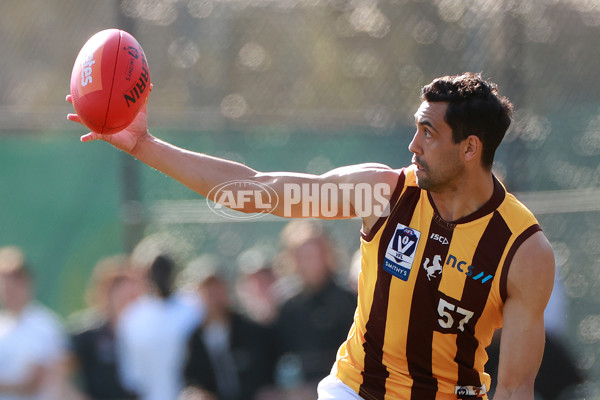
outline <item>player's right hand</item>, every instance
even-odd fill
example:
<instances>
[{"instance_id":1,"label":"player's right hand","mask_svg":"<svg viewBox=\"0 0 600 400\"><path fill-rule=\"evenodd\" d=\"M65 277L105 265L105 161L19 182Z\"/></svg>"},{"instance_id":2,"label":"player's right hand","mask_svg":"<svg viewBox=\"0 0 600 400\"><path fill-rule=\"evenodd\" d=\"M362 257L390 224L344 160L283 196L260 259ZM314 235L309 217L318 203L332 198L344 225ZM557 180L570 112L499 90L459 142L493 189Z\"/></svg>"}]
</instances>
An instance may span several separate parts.
<instances>
[{"instance_id":1,"label":"player's right hand","mask_svg":"<svg viewBox=\"0 0 600 400\"><path fill-rule=\"evenodd\" d=\"M80 137L81 142L88 142L96 140L103 140L128 153L133 154L139 141L142 140L148 136L147 121L147 103L139 112L131 124L121 131L113 134L101 134L94 132L90 132ZM77 114L71 113L67 115L67 120L75 122L82 123L80 118ZM72 97L70 94L66 96L66 101L72 104Z\"/></svg>"}]
</instances>

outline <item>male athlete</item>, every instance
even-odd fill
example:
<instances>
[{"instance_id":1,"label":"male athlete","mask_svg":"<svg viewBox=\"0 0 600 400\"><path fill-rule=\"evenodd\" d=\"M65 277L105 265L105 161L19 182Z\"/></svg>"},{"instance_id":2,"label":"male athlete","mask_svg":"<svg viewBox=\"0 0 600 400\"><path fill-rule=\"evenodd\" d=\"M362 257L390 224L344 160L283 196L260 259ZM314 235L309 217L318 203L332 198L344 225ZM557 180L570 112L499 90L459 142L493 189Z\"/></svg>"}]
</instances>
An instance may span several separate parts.
<instances>
[{"instance_id":1,"label":"male athlete","mask_svg":"<svg viewBox=\"0 0 600 400\"><path fill-rule=\"evenodd\" d=\"M307 184L313 188L327 185L328 190L311 194L310 200L325 203L313 208L310 216L320 218L344 218L360 215L363 221L361 236L362 267L359 282L358 309L347 340L340 346L331 374L319 384L319 399L413 400L486 399L491 383L484 369L486 351L495 330L502 327L499 371L494 400L516 399L533 400L534 381L543 355L544 343L543 312L551 292L554 278L554 259L552 249L533 215L507 191L491 172L494 154L510 124L512 104L498 93L495 85L482 79L477 73L438 78L422 89L422 103L415 114L416 132L408 148L414 153L411 166L397 170L378 164L362 164L338 168L321 175L258 172L242 164L180 149L148 134L145 108L128 128L114 135L86 134L81 141L104 140L175 179L202 195L214 199L210 190L225 182L244 180L272 188L281 200L269 212L286 217L308 217L301 201L292 203L285 186ZM366 185L390 188L379 192L387 203L387 213L365 212L364 205L368 200L354 194ZM247 201L241 210L245 212L262 211L263 204ZM325 214L322 210L337 210L337 215ZM79 122L77 115L69 114L68 119Z\"/></svg>"}]
</instances>

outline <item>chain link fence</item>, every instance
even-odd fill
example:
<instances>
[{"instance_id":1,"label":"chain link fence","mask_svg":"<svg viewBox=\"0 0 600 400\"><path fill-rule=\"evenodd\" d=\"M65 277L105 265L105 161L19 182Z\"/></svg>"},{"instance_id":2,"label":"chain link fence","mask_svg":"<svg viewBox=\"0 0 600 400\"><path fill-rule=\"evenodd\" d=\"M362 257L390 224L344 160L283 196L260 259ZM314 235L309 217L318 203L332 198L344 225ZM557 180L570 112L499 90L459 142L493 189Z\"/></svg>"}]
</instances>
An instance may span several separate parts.
<instances>
[{"instance_id":1,"label":"chain link fence","mask_svg":"<svg viewBox=\"0 0 600 400\"><path fill-rule=\"evenodd\" d=\"M64 116L71 107L64 102L75 57L85 41L97 31L115 26L130 31L142 45L148 58L154 89L150 99L150 123L154 131L187 147L246 162L257 169L320 172L343 164L378 160L398 168L409 163L408 145L421 86L438 76L476 71L498 83L501 91L514 102L516 111L514 123L498 153L495 170L511 191L516 192L537 214L557 254L557 282L569 307L563 331L580 369L596 384L600 375L600 125L599 35L600 31L600 0L105 0L10 0L0 2L0 136L7 144L29 139L32 148L59 137L75 141L82 128L67 123ZM169 232L187 240L195 253L209 249L231 258L260 241L271 246L284 222L268 220L251 224L218 223L202 215L202 201L154 172L144 169L129 176L139 185L124 198L123 224L137 226L144 236ZM357 221L330 223L344 253L350 254L358 245ZM592 390L591 399L600 396Z\"/></svg>"}]
</instances>

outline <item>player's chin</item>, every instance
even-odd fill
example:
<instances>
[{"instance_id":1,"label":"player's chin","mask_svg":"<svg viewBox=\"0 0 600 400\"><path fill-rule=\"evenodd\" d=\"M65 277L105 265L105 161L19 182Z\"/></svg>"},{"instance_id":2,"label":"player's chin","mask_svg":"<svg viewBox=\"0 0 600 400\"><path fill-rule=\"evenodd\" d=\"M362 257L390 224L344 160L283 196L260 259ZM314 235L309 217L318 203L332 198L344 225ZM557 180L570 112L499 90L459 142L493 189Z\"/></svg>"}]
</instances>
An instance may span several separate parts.
<instances>
[{"instance_id":1,"label":"player's chin","mask_svg":"<svg viewBox=\"0 0 600 400\"><path fill-rule=\"evenodd\" d=\"M418 170L415 174L416 178L416 183L419 188L427 190L431 187L430 181L427 177L426 173L422 170Z\"/></svg>"},{"instance_id":2,"label":"player's chin","mask_svg":"<svg viewBox=\"0 0 600 400\"><path fill-rule=\"evenodd\" d=\"M425 171L421 168L419 168L415 170L415 174L417 181L427 179L427 175Z\"/></svg>"}]
</instances>

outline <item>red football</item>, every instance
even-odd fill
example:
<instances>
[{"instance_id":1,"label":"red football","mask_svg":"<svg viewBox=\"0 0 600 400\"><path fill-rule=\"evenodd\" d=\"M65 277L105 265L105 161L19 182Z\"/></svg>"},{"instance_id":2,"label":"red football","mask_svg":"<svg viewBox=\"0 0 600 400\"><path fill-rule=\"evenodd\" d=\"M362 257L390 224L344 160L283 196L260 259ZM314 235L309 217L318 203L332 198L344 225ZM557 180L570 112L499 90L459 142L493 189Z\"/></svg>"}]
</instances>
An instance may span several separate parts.
<instances>
[{"instance_id":1,"label":"red football","mask_svg":"<svg viewBox=\"0 0 600 400\"><path fill-rule=\"evenodd\" d=\"M116 29L109 29L98 32L89 39L81 49L73 67L70 84L70 89L75 110L81 121L91 130L98 133L107 134L116 133L129 125L146 102L150 92L150 76L148 64L144 53L140 45L132 35L122 30Z\"/></svg>"}]
</instances>

